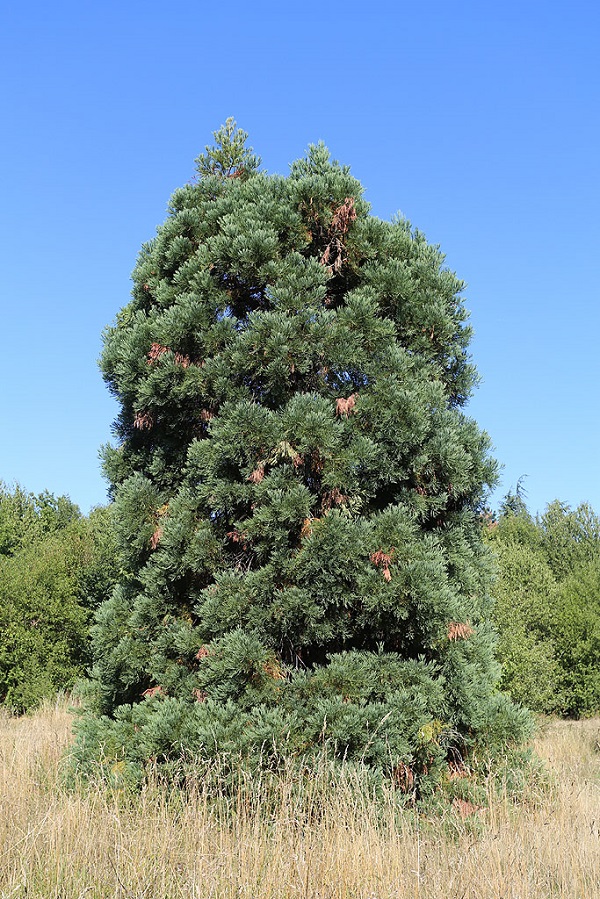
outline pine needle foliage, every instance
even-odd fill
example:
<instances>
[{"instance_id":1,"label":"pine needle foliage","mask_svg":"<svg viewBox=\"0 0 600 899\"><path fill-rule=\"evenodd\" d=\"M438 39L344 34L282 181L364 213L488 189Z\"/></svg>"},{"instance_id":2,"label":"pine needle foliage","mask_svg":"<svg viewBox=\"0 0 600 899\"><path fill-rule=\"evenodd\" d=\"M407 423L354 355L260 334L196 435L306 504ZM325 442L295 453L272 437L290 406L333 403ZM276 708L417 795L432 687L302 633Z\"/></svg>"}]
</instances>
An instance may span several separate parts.
<instances>
[{"instance_id":1,"label":"pine needle foliage","mask_svg":"<svg viewBox=\"0 0 600 899\"><path fill-rule=\"evenodd\" d=\"M250 759L309 755L328 742L340 758L359 760L410 785L434 783L449 758L521 738L529 720L499 692L488 596L489 563L477 515L496 470L485 433L462 411L477 378L468 353L470 334L459 281L444 265L444 256L403 218L387 223L371 215L359 182L318 143L283 176L266 174L231 119L197 161L197 177L171 197L167 220L139 254L131 300L106 332L101 371L121 407L115 430L117 445L104 450L105 470L112 485L123 575L112 597L100 610L94 633L97 715L82 719L77 753L83 766L102 753L142 771L145 761L238 752Z\"/></svg>"}]
</instances>

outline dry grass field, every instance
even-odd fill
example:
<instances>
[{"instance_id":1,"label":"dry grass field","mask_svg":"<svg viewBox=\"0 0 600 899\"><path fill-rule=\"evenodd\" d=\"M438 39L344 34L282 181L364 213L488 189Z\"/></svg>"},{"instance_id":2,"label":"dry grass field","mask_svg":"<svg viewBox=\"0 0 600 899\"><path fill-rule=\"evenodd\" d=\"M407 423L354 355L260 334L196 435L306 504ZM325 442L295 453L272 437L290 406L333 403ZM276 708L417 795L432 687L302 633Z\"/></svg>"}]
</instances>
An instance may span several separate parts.
<instances>
[{"instance_id":1,"label":"dry grass field","mask_svg":"<svg viewBox=\"0 0 600 899\"><path fill-rule=\"evenodd\" d=\"M63 705L23 718L0 717L0 897L69 899L197 899L247 897L254 899L391 899L397 897L472 899L543 899L547 897L600 898L600 721L551 722L539 734L534 746L550 770L550 786L516 804L504 796L492 798L489 807L462 817L459 805L429 819L376 806L358 798L350 783L325 800L315 796L319 814L306 814L311 801L299 808L292 791L283 783L276 802L267 810L240 799L226 810L207 800L201 788L184 802L156 788L145 791L133 801L95 788L85 794L66 791L61 785L59 767L70 740L71 717Z\"/></svg>"}]
</instances>

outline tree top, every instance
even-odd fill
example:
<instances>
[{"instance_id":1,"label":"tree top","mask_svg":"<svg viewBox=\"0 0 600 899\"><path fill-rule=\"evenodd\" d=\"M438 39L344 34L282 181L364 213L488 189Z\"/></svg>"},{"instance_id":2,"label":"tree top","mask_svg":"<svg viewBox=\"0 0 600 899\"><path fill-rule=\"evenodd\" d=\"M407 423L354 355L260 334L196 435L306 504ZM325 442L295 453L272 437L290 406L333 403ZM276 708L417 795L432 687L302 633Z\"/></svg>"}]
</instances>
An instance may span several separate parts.
<instances>
[{"instance_id":1,"label":"tree top","mask_svg":"<svg viewBox=\"0 0 600 899\"><path fill-rule=\"evenodd\" d=\"M245 180L257 170L261 161L260 157L253 153L253 148L245 146L248 136L247 132L237 127L236 120L230 116L218 130L213 132L215 142L214 146L206 145L205 152L196 159L196 168L201 177L216 177L221 180L228 178L241 178Z\"/></svg>"}]
</instances>

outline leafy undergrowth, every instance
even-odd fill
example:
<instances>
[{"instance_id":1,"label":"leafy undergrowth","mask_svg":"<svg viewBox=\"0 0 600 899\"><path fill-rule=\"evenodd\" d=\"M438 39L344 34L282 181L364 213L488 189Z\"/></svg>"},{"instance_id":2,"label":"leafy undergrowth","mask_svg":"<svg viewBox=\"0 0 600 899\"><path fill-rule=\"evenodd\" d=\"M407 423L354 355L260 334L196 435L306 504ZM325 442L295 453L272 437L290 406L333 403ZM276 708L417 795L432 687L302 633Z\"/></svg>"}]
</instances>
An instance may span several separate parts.
<instances>
[{"instance_id":1,"label":"leafy undergrowth","mask_svg":"<svg viewBox=\"0 0 600 899\"><path fill-rule=\"evenodd\" d=\"M546 897L599 897L600 721L548 722L540 730L533 749L546 763L547 777L534 776L531 769L507 759L504 770L477 780L464 771L456 771L447 786L444 800L419 812L398 802L398 789L380 792L375 801L350 770L332 780L323 764L301 782L291 777L250 783L241 776L236 790L223 792L220 802L214 800L216 770L208 771L184 792L169 791L153 782L136 795L88 785L85 791L66 790L61 770L71 739L72 718L64 704L21 719L0 716L0 897L33 897L150 899L256 897L320 899L390 899L394 897L445 897L527 899Z\"/></svg>"}]
</instances>

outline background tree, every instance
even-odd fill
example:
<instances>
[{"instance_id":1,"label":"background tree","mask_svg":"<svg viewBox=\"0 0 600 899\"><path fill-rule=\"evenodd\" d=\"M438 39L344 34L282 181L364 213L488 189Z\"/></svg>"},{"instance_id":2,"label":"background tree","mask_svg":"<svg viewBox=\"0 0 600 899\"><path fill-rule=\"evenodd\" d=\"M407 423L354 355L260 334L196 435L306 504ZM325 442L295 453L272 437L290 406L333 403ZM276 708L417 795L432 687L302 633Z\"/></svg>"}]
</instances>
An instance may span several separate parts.
<instances>
[{"instance_id":1,"label":"background tree","mask_svg":"<svg viewBox=\"0 0 600 899\"><path fill-rule=\"evenodd\" d=\"M549 504L544 514L534 519L529 513L523 498L510 493L503 505L497 522L486 528L487 538L496 553L499 571L493 590L495 599L494 616L499 632L498 656L503 666L502 686L515 698L537 711L572 716L591 714L600 710L600 519L586 503L574 510L557 500Z\"/></svg>"},{"instance_id":2,"label":"background tree","mask_svg":"<svg viewBox=\"0 0 600 899\"><path fill-rule=\"evenodd\" d=\"M600 519L588 503L583 503L573 510L565 503L556 500L549 504L537 523L540 531L542 546L554 574L559 580L563 580L589 564L593 564L600 562Z\"/></svg>"},{"instance_id":3,"label":"background tree","mask_svg":"<svg viewBox=\"0 0 600 899\"><path fill-rule=\"evenodd\" d=\"M20 485L16 484L12 489L0 481L0 557L12 556L21 549L65 527L71 522L80 518L80 509L65 496L55 497L47 490L37 495L25 491Z\"/></svg>"},{"instance_id":4,"label":"background tree","mask_svg":"<svg viewBox=\"0 0 600 899\"><path fill-rule=\"evenodd\" d=\"M10 489L0 485L0 703L14 711L21 712L34 707L42 700L72 687L75 681L82 676L89 661L89 631L91 612L111 591L115 578L115 554L109 509L94 510L88 518L83 518L78 509L67 497L55 497L47 492L37 495L28 493L19 486Z\"/></svg>"},{"instance_id":5,"label":"background tree","mask_svg":"<svg viewBox=\"0 0 600 899\"><path fill-rule=\"evenodd\" d=\"M340 756L434 780L449 754L520 738L529 720L498 692L488 593L489 561L478 524L478 510L497 469L488 454L488 439L462 411L477 376L467 354L470 335L458 278L443 266L444 256L404 219L386 223L370 215L361 185L318 144L292 166L288 178L265 174L231 119L197 163L198 177L171 197L168 219L142 250L135 270L132 299L106 333L101 370L121 409L115 428L117 446L105 448L105 469L112 484L122 577L111 599L100 610L94 632L95 680L102 719L89 717L81 724L78 750L82 764L102 752L117 755L139 771L147 758L228 750L306 753L329 739Z\"/></svg>"}]
</instances>

